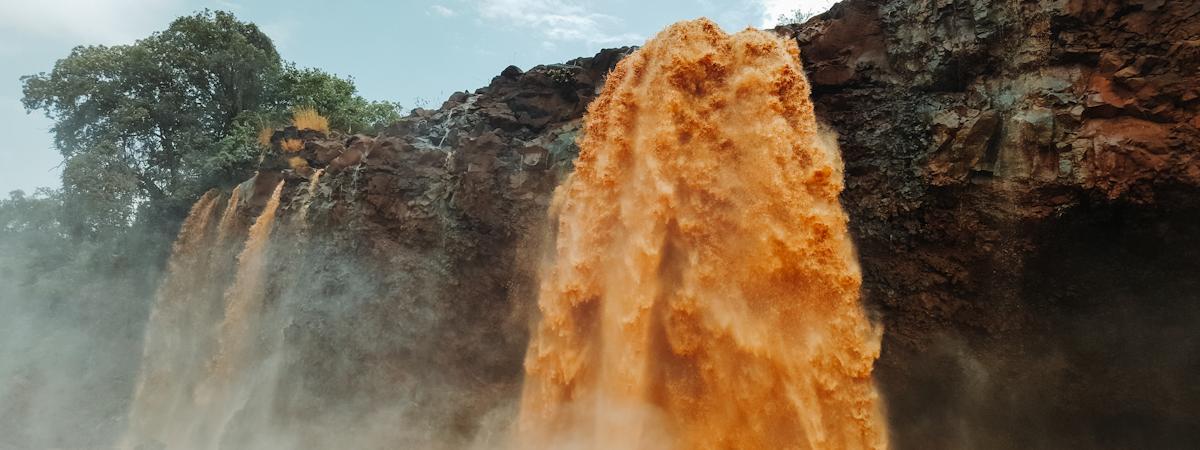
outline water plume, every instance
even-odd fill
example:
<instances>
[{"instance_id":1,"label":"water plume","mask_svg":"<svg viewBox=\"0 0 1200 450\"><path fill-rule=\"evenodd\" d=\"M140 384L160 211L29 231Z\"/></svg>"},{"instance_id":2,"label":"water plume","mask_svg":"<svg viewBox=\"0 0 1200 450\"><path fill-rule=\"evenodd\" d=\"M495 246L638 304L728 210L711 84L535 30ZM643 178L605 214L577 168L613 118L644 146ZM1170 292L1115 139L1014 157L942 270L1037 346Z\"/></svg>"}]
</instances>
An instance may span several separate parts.
<instances>
[{"instance_id":1,"label":"water plume","mask_svg":"<svg viewBox=\"0 0 1200 450\"><path fill-rule=\"evenodd\" d=\"M540 318L526 356L526 378L516 436L518 448L842 449L887 448L881 402L870 376L880 350L881 330L872 324L859 302L861 275L838 196L842 189L842 163L835 144L819 132L796 44L765 32L749 30L730 36L705 19L672 25L618 65L588 112L576 172L556 191L552 213L558 241L542 273L539 299Z\"/></svg>"}]
</instances>

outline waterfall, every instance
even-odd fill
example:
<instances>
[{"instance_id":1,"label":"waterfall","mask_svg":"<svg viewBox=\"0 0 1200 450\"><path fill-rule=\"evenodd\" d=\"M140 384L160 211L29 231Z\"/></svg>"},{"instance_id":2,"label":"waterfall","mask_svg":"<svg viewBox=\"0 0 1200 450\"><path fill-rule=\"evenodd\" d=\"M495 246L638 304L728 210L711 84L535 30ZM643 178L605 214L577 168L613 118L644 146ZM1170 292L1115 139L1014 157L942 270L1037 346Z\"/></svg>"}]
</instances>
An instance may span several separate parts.
<instances>
[{"instance_id":1,"label":"waterfall","mask_svg":"<svg viewBox=\"0 0 1200 450\"><path fill-rule=\"evenodd\" d=\"M618 65L588 112L575 173L557 190L551 211L558 239L543 271L538 302L541 318L527 352L525 385L517 427L517 448L624 449L879 449L888 446L882 404L870 374L880 351L881 330L870 321L860 303L861 274L838 196L842 189L842 163L834 141L820 134L795 42L753 29L729 36L704 19L672 25Z\"/></svg>"}]
</instances>

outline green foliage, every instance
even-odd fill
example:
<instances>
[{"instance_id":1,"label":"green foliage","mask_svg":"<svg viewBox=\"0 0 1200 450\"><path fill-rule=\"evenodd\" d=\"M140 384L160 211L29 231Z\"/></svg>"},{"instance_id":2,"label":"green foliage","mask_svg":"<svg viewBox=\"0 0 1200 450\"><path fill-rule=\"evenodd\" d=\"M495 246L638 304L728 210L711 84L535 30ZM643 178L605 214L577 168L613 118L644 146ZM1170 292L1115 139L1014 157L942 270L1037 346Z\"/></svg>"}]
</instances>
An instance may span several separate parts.
<instances>
[{"instance_id":1,"label":"green foliage","mask_svg":"<svg viewBox=\"0 0 1200 450\"><path fill-rule=\"evenodd\" d=\"M110 143L99 143L91 151L75 153L66 160L62 175L64 187L62 197L65 210L63 220L73 236L89 236L108 235L122 230L133 221L134 203L139 191L138 175L117 146Z\"/></svg>"},{"instance_id":2,"label":"green foliage","mask_svg":"<svg viewBox=\"0 0 1200 450\"><path fill-rule=\"evenodd\" d=\"M276 96L282 102L277 109L284 110L299 106L313 107L322 115L328 118L333 129L351 133L376 131L400 118L400 105L392 102L369 101L356 94L357 89L352 79L344 79L315 68L301 69L289 64L284 69L277 86Z\"/></svg>"},{"instance_id":3,"label":"green foliage","mask_svg":"<svg viewBox=\"0 0 1200 450\"><path fill-rule=\"evenodd\" d=\"M22 255L23 259L0 257L0 281L21 284L29 284L27 273L43 273L68 261L73 248L60 244L68 238L61 219L63 210L62 196L59 191L42 188L30 196L21 190L10 192L8 199L0 199L0 255Z\"/></svg>"},{"instance_id":4,"label":"green foliage","mask_svg":"<svg viewBox=\"0 0 1200 450\"><path fill-rule=\"evenodd\" d=\"M123 209L111 203L90 212L110 216L88 218L89 225L110 225L127 222L134 198L146 199L152 207L178 210L205 188L196 184L207 175L184 162L208 151L228 134L236 120L244 111L262 108L267 100L265 93L280 68L279 57L270 40L253 25L241 22L228 13L206 11L175 20L167 29L131 45L77 47L49 73L23 77L25 106L28 110L43 109L54 122L55 143L69 165L64 172L64 189L70 195L98 202L104 193L115 193L119 197L107 202L128 201ZM127 195L129 176L136 180L135 196ZM103 170L84 168L89 164L99 165ZM103 186L85 186L96 181L107 184Z\"/></svg>"},{"instance_id":5,"label":"green foliage","mask_svg":"<svg viewBox=\"0 0 1200 450\"><path fill-rule=\"evenodd\" d=\"M8 199L0 199L0 236L39 232L53 233L59 226L59 217L61 203L58 191L40 187L32 196L21 190L11 191Z\"/></svg>"},{"instance_id":6,"label":"green foliage","mask_svg":"<svg viewBox=\"0 0 1200 450\"><path fill-rule=\"evenodd\" d=\"M283 125L294 106L312 106L329 119L334 129L353 132L375 130L399 118L398 104L368 101L357 94L354 82L316 69L301 69L282 61L269 38L252 23L242 22L228 12L207 10L174 20L168 28L128 46L77 46L49 72L22 77L26 110L43 110L55 123L53 130L57 147L65 159L62 196L73 234L95 234L130 225L137 220L163 224L163 229L173 229L195 199L209 188L231 185L252 175L261 152L254 139L261 127Z\"/></svg>"},{"instance_id":7,"label":"green foliage","mask_svg":"<svg viewBox=\"0 0 1200 450\"><path fill-rule=\"evenodd\" d=\"M156 273L163 250L154 241L153 231L137 225L131 232L99 234L76 236L77 214L70 205L73 201L66 192L42 188L30 196L22 191L12 191L7 199L0 198L0 283L23 294L12 299L43 299L60 303L76 301L87 296L81 290L85 283L105 284L116 278L131 282L126 276L133 273ZM152 278L140 277L136 287L131 284L123 288L146 290Z\"/></svg>"}]
</instances>

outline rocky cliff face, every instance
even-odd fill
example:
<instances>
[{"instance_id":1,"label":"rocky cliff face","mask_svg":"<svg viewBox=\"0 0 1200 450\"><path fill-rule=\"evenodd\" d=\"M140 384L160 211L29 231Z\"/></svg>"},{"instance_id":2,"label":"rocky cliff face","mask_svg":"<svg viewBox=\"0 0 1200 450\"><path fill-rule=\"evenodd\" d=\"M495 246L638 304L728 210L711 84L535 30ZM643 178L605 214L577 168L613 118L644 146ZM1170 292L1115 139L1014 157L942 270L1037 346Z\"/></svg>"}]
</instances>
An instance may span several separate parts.
<instances>
[{"instance_id":1,"label":"rocky cliff face","mask_svg":"<svg viewBox=\"0 0 1200 450\"><path fill-rule=\"evenodd\" d=\"M284 129L272 137L276 148L242 192L253 192L242 211L247 224L256 216L279 181L285 181L279 228L274 241L268 303L283 316L287 382L279 386L276 414L293 419L294 435L303 435L306 448L354 447L463 448L475 441L479 448L495 448L518 395L529 324L527 309L536 297L535 282L550 195L572 168L582 116L608 71L631 49L616 49L562 64L541 66L526 72L510 66L488 86L473 93L455 93L439 110L418 110L376 136L324 136L308 130ZM302 139L304 148L296 152L282 151L280 144L287 139ZM499 418L494 426L483 424L491 411ZM369 423L388 424L384 429L361 427ZM256 431L249 428L232 435L252 436ZM311 192L310 180L323 170Z\"/></svg>"},{"instance_id":2,"label":"rocky cliff face","mask_svg":"<svg viewBox=\"0 0 1200 450\"><path fill-rule=\"evenodd\" d=\"M918 448L1066 448L1177 447L1196 438L1200 417L1200 395L1186 379L1200 367L1197 291L1197 187L1200 183L1200 101L1200 3L1159 1L925 1L846 1L806 24L779 30L797 38L814 86L818 115L839 131L848 170L844 203L850 211L864 266L867 299L878 309L887 329L879 379L889 397L894 433L900 446Z\"/></svg>"},{"instance_id":3,"label":"rocky cliff face","mask_svg":"<svg viewBox=\"0 0 1200 450\"><path fill-rule=\"evenodd\" d=\"M844 197L864 268L865 297L887 330L877 378L887 396L893 439L899 448L1174 448L1200 438L1200 392L1189 378L1200 370L1200 177L1200 3L1151 0L1114 2L1094 0L848 0L804 24L776 29L798 40L813 87L818 116L838 132L847 170ZM336 403L335 379L359 379L358 392L382 389L395 379L435 381L461 394L419 399L430 404L456 404L442 411L451 434L465 435L519 383L539 249L548 233L544 219L551 192L571 169L583 112L602 84L605 75L629 48L523 72L510 66L485 89L453 95L438 111L419 110L376 137L308 137L300 155L311 168L287 169L283 155L265 162L254 202L261 204L278 178L288 179L283 220L294 217L312 169L325 168L305 229L312 242L291 248L309 287L340 299L344 292L365 289L346 305L309 308L287 331L299 357L294 367L312 382L294 389L327 394ZM377 332L346 335L322 324L349 320ZM311 262L313 253L357 261L354 270ZM355 341L363 336L402 336L386 346ZM333 351L341 356L325 365L306 364Z\"/></svg>"}]
</instances>

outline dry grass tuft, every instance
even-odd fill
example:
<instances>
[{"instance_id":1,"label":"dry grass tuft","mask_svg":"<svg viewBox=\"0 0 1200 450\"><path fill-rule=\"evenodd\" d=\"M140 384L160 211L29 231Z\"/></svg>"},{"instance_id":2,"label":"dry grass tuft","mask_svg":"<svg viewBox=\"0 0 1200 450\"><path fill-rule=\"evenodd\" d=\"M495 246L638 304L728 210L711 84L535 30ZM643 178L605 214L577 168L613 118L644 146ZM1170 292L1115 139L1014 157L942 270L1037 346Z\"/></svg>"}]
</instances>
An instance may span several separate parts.
<instances>
[{"instance_id":1,"label":"dry grass tuft","mask_svg":"<svg viewBox=\"0 0 1200 450\"><path fill-rule=\"evenodd\" d=\"M287 160L289 167L294 170L298 170L309 167L309 165L306 159L299 157L292 157Z\"/></svg>"},{"instance_id":2,"label":"dry grass tuft","mask_svg":"<svg viewBox=\"0 0 1200 450\"><path fill-rule=\"evenodd\" d=\"M289 138L283 140L280 145L281 149L286 152L298 152L304 148L304 141L300 139L295 139Z\"/></svg>"},{"instance_id":3,"label":"dry grass tuft","mask_svg":"<svg viewBox=\"0 0 1200 450\"><path fill-rule=\"evenodd\" d=\"M328 119L320 115L314 108L308 107L302 107L293 110L293 124L297 129L304 130L306 129L320 132L327 135L329 134L329 123Z\"/></svg>"},{"instance_id":4,"label":"dry grass tuft","mask_svg":"<svg viewBox=\"0 0 1200 450\"><path fill-rule=\"evenodd\" d=\"M273 135L275 130L271 127L263 127L259 132L257 137L257 141L261 147L265 148L269 148L271 144L271 138Z\"/></svg>"}]
</instances>

